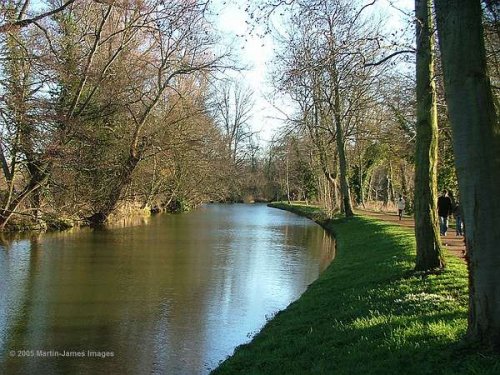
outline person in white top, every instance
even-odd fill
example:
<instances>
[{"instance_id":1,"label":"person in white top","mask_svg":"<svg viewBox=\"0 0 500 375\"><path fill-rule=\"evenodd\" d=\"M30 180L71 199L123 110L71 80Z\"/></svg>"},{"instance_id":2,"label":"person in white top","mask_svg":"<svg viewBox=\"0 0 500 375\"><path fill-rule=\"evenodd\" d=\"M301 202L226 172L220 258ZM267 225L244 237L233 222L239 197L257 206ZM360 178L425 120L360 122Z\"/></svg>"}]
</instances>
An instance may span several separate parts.
<instances>
[{"instance_id":1,"label":"person in white top","mask_svg":"<svg viewBox=\"0 0 500 375\"><path fill-rule=\"evenodd\" d=\"M401 196L400 196L397 202L397 204L399 220L403 220L402 219L403 212L405 208L405 201L403 197Z\"/></svg>"}]
</instances>

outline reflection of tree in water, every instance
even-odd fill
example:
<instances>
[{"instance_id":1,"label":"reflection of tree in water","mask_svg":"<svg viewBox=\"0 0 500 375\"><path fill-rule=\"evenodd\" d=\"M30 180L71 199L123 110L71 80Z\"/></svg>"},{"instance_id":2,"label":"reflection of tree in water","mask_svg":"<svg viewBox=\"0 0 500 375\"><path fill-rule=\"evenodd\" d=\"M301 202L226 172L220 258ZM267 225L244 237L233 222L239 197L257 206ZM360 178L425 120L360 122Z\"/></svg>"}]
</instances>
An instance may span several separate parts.
<instances>
[{"instance_id":1,"label":"reflection of tree in water","mask_svg":"<svg viewBox=\"0 0 500 375\"><path fill-rule=\"evenodd\" d=\"M324 271L328 267L335 257L336 253L336 242L333 236L329 234L324 230L322 232L322 244L321 249L322 247L320 262L320 272Z\"/></svg>"},{"instance_id":2,"label":"reflection of tree in water","mask_svg":"<svg viewBox=\"0 0 500 375\"><path fill-rule=\"evenodd\" d=\"M97 366L102 373L198 373L214 365L240 343L246 339L246 332L258 330L271 305L282 308L299 295L318 273L318 263L326 264L331 257L329 247L331 240L320 227L312 223L286 218L264 206L219 206L185 215L165 215L152 219L150 225L118 229L89 230L43 235L23 242L29 252L19 262L23 280L7 280L7 285L17 292L18 306L11 314L14 321L7 327L5 349L80 350L113 351L116 357L109 359L71 358L7 359L0 371L4 373L93 373Z\"/></svg>"},{"instance_id":3,"label":"reflection of tree in water","mask_svg":"<svg viewBox=\"0 0 500 375\"><path fill-rule=\"evenodd\" d=\"M6 290L2 293L5 300L3 301L7 306L5 334L4 348L3 349L4 353L20 350L30 350L32 349L26 339L30 333L29 318L33 315L34 305L36 277L39 271L42 254L38 234L33 234L29 240L15 241L17 242L10 241L2 236L2 245L5 244L7 255L7 275L2 276L8 279L5 285ZM30 369L26 360L15 357L8 356L4 356L5 361L0 368L0 373L16 373L15 369L24 368L23 373L34 373L34 369ZM22 247L29 242L29 258L28 265L12 272L10 267L11 259L15 256L13 252L23 251ZM18 271L25 271L24 276L24 280L17 280L18 275ZM19 303L14 302L15 295L19 296ZM10 288L14 284L16 289ZM16 277L16 281L11 279Z\"/></svg>"},{"instance_id":4,"label":"reflection of tree in water","mask_svg":"<svg viewBox=\"0 0 500 375\"><path fill-rule=\"evenodd\" d=\"M287 225L282 227L283 238L285 246L284 249L295 254L297 249L307 249L307 252L301 251L302 255L306 255L320 259L319 269L321 273L331 262L335 256L335 239L330 235L317 224L306 222L306 224L302 226L301 230L297 230L297 225Z\"/></svg>"},{"instance_id":5,"label":"reflection of tree in water","mask_svg":"<svg viewBox=\"0 0 500 375\"><path fill-rule=\"evenodd\" d=\"M19 350L34 351L35 356L17 357L9 357L4 364L4 373L20 373L33 374L37 373L58 374L78 373L87 368L91 368L96 365L95 361L101 361L98 367L108 369L112 373L118 371L125 373L127 361L92 359L86 357L65 359L61 358L36 356L36 351L60 351L113 350L113 343L117 342L112 327L98 319L99 311L95 309L96 305L86 298L86 294L78 287L87 285L93 281L91 272L76 272L64 259L63 249L58 248L52 249L42 244L41 235L34 235L29 239L29 262L24 268L27 272L26 287L19 293L24 297L18 310L12 311L15 321L8 329L5 350ZM10 285L19 288L20 283L10 281ZM72 282L69 292L66 283L68 279Z\"/></svg>"}]
</instances>

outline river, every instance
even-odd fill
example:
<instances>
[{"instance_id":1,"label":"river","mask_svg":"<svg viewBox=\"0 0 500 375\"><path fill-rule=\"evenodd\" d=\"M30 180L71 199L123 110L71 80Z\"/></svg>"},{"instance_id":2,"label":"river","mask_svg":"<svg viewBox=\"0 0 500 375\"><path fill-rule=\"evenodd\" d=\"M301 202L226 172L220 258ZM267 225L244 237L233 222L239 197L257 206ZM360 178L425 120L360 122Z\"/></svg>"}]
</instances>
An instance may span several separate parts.
<instances>
[{"instance_id":1,"label":"river","mask_svg":"<svg viewBox=\"0 0 500 375\"><path fill-rule=\"evenodd\" d=\"M142 225L96 230L84 229L38 235L2 243L0 250L0 374L175 374L206 374L239 345L249 341L275 313L297 299L334 257L334 245L330 237L316 224L304 218L260 204L250 205L224 205L212 204L186 214L153 216Z\"/></svg>"}]
</instances>

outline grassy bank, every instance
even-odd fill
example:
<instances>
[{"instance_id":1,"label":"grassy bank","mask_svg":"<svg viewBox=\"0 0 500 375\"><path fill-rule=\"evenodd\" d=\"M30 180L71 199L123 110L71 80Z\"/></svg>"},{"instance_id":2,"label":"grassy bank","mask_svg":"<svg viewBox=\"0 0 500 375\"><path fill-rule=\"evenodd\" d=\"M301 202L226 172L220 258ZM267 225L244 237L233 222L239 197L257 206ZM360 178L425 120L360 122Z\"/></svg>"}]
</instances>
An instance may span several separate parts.
<instances>
[{"instance_id":1,"label":"grassy bank","mask_svg":"<svg viewBox=\"0 0 500 375\"><path fill-rule=\"evenodd\" d=\"M452 374L500 374L500 357L487 353L477 353L461 343L466 329L467 297L467 276L465 264L457 258L449 257L447 270L439 275L415 275L412 271L415 249L412 231L363 217L328 221L316 207L279 205L280 207L317 220L328 230L333 231L337 240L337 255L330 267L308 289L300 299L275 316L251 342L238 348L233 356L224 362L212 374Z\"/></svg>"}]
</instances>

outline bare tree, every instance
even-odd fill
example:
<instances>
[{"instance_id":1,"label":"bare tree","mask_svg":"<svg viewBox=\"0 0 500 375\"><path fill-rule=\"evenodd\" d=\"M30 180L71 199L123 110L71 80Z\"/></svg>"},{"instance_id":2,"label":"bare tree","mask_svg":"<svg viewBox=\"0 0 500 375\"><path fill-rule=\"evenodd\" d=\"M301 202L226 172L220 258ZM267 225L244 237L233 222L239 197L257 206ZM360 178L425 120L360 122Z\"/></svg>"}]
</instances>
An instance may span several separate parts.
<instances>
[{"instance_id":1,"label":"bare tree","mask_svg":"<svg viewBox=\"0 0 500 375\"><path fill-rule=\"evenodd\" d=\"M208 29L208 25L204 17L207 3L200 1L189 2L179 1L171 1L168 7L164 7L161 2L152 4L148 10L147 27L143 27L140 33L143 43L135 57L137 64L131 64L128 74L135 75L142 79L138 80L129 88L130 96L126 106L130 131L127 156L121 162L117 172L117 176L100 208L89 219L92 223L97 224L104 222L117 205L123 190L130 182L133 173L148 147L149 143L147 128L150 120L160 106L168 102L170 95L177 92L177 88L183 77L201 75L220 67L223 56L213 54L212 48L214 41Z\"/></svg>"},{"instance_id":2,"label":"bare tree","mask_svg":"<svg viewBox=\"0 0 500 375\"><path fill-rule=\"evenodd\" d=\"M29 203L23 210L23 215L30 217L38 218L38 209L40 198L40 190L48 178L48 167L53 159L53 151L49 145L54 128L50 125L50 114L47 110L46 99L43 94L43 88L47 83L43 69L38 60L39 49L35 42L36 36L30 33L18 31L12 31L5 35L2 52L5 62L2 74L2 87L4 94L0 110L2 125L2 142L0 151L2 168L7 186L2 201L2 207L0 211L0 227L2 231L11 218L29 198L33 199L34 210L30 210Z\"/></svg>"},{"instance_id":3,"label":"bare tree","mask_svg":"<svg viewBox=\"0 0 500 375\"><path fill-rule=\"evenodd\" d=\"M356 112L362 109L376 84L377 79L376 68L366 65L366 60L375 57L377 49L377 26L360 16L360 12L344 1L321 1L295 1L290 19L291 30L286 37L286 48L281 58L283 79L288 89L292 92L303 89L310 90L308 109L314 126L319 127L327 135L327 139L334 140L338 171L338 176L324 168L330 179L339 185L342 203L341 208L347 217L353 215L351 194L349 184L348 142L357 121ZM311 135L316 135L314 130Z\"/></svg>"},{"instance_id":4,"label":"bare tree","mask_svg":"<svg viewBox=\"0 0 500 375\"><path fill-rule=\"evenodd\" d=\"M2 208L0 222L3 228L14 214L35 216L45 197L55 209L68 211L96 223L104 222L125 196L137 165L149 154L163 128L177 124L187 117L202 113L205 103L187 105L187 97L194 98L193 89L203 92L211 73L222 66L226 53L214 54L214 35L205 16L207 1L188 2L172 0L167 3L160 1L143 4L129 4L129 8L89 1L71 2L53 12L29 18L33 27L25 28L16 21L25 19L29 3L15 3L5 22L11 26L2 36L3 55L9 63L3 66L2 85L5 93L2 99L2 139L0 157L6 185L2 190ZM68 196L73 204L64 203ZM180 106L190 111L180 111Z\"/></svg>"},{"instance_id":5,"label":"bare tree","mask_svg":"<svg viewBox=\"0 0 500 375\"><path fill-rule=\"evenodd\" d=\"M211 105L213 114L221 129L225 140L227 152L229 158L236 167L244 160L245 154L245 147L254 134L249 125L249 120L251 119L254 108L253 92L248 88L244 87L239 83L231 81L226 81L220 89L216 91L213 101Z\"/></svg>"}]
</instances>

